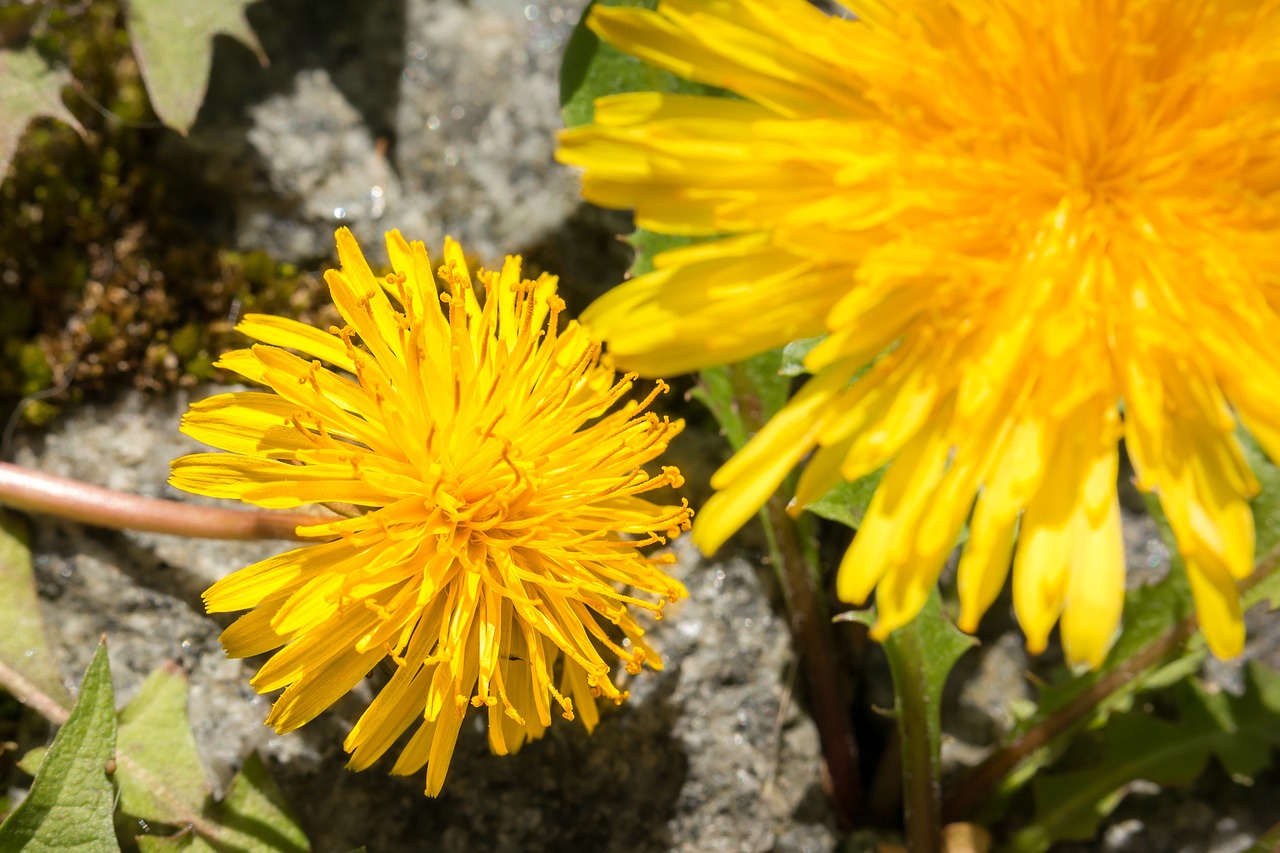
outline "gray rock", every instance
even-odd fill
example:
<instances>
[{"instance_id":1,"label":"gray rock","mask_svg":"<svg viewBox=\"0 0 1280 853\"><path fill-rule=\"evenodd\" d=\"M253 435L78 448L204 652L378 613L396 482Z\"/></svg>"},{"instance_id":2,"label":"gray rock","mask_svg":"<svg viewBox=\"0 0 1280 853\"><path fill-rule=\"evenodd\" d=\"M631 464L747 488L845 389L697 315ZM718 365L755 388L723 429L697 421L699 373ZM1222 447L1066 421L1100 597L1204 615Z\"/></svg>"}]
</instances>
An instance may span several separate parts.
<instances>
[{"instance_id":1,"label":"gray rock","mask_svg":"<svg viewBox=\"0 0 1280 853\"><path fill-rule=\"evenodd\" d=\"M459 240L466 249L490 263L529 244L563 220L576 206L577 179L572 172L553 163L554 133L562 127L558 104L558 71L561 49L585 3L474 0L468 3L413 0L407 3L406 57L396 122L397 167L404 180L404 207L395 211L402 230L422 235L432 247L447 233Z\"/></svg>"},{"instance_id":2,"label":"gray rock","mask_svg":"<svg viewBox=\"0 0 1280 853\"><path fill-rule=\"evenodd\" d=\"M244 248L264 248L277 259L307 259L332 255L334 229L347 224L374 254L381 254L383 216L389 206L395 209L401 198L400 182L356 110L348 103L324 69L313 69L298 73L291 92L273 96L249 111L253 121L246 138L263 165L268 192L239 195L239 244Z\"/></svg>"},{"instance_id":3,"label":"gray rock","mask_svg":"<svg viewBox=\"0 0 1280 853\"><path fill-rule=\"evenodd\" d=\"M333 230L342 224L353 228L374 260L383 260L382 231L394 227L436 251L447 233L460 241L468 253L491 265L534 244L559 226L578 206L576 175L553 162L554 134L561 126L558 104L558 71L561 49L586 3L512 0L373 0L341 16L300 0L271 0L253 7L250 16L273 64L264 70L243 50L228 50L226 61L216 62L209 97L187 144L198 156L198 172L227 196L234 211L234 241L241 250L264 249L277 260L307 263L333 255Z\"/></svg>"}]
</instances>

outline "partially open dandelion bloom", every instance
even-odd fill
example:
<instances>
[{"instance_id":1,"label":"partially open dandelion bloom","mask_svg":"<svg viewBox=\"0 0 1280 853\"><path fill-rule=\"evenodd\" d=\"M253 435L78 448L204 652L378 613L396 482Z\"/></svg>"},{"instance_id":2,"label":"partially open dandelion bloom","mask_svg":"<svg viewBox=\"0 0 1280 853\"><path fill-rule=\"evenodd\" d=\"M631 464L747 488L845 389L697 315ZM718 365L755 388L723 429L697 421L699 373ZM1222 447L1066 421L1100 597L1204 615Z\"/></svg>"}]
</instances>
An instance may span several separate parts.
<instances>
[{"instance_id":1,"label":"partially open dandelion bloom","mask_svg":"<svg viewBox=\"0 0 1280 853\"><path fill-rule=\"evenodd\" d=\"M341 269L325 276L346 326L325 332L287 319L250 314L238 328L266 344L225 354L218 364L273 391L221 394L195 405L182 423L187 435L232 453L196 453L173 462L172 484L189 491L278 509L327 502L352 505L362 511L298 530L324 540L249 566L216 583L203 596L210 612L250 609L221 636L228 653L241 658L281 647L251 682L260 693L284 688L267 721L282 733L304 725L345 694L384 659L394 671L344 743L356 770L372 765L408 728L417 726L391 771L409 775L427 765L426 793L440 792L464 715L473 706L487 713L490 746L503 754L542 734L555 711L592 729L598 717L595 697L625 698L610 673L617 658L632 672L662 666L630 611L633 606L659 614L664 603L685 596L684 588L659 568L669 557L648 558L638 550L689 528L688 507L651 503L647 493L682 482L674 467L652 476L641 467L659 456L681 425L645 411L651 400L622 402L635 376L615 381L576 322L557 332L562 303L553 276L521 282L519 259L509 258L500 273L479 273L486 297L478 301L458 244L446 241L439 294L426 251L391 231L386 242L395 273L377 280L348 230L337 232Z\"/></svg>"},{"instance_id":2,"label":"partially open dandelion bloom","mask_svg":"<svg viewBox=\"0 0 1280 853\"><path fill-rule=\"evenodd\" d=\"M1123 438L1143 489L1156 492L1178 539L1208 644L1221 657L1240 652L1244 635L1236 582L1251 572L1255 538L1248 500L1257 488L1234 432L1245 425L1273 459L1280 457L1280 369L1270 352L1280 337L1280 2L1188 0L842 0L852 17L829 17L802 0L663 0L657 11L596 8L590 26L606 39L649 63L743 96L729 99L638 93L599 100L594 125L564 133L560 158L585 168L584 194L600 204L635 208L639 225L670 234L718 235L720 239L659 257L657 270L606 294L583 317L624 367L662 375L739 359L801 337L828 334L806 359L815 376L747 448L718 472L693 537L706 550L717 548L807 456L796 504L810 503L834 484L889 467L837 576L840 597L858 603L877 590L880 637L916 615L967 519L971 530L959 567L962 627L973 630L1013 569L1014 605L1032 650L1041 650L1058 619L1069 659L1098 664L1112 641L1123 608L1124 562L1116 488L1119 440Z\"/></svg>"}]
</instances>

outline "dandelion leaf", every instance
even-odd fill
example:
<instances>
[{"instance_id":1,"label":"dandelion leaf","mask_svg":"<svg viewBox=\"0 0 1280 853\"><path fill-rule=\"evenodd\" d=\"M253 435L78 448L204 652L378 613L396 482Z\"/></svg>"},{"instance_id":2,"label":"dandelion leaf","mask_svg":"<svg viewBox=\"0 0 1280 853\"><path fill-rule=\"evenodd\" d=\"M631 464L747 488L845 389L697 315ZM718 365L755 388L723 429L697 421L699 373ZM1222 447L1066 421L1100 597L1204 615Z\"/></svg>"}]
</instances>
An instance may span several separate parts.
<instances>
[{"instance_id":1,"label":"dandelion leaf","mask_svg":"<svg viewBox=\"0 0 1280 853\"><path fill-rule=\"evenodd\" d=\"M120 713L117 740L121 756L116 777L120 787L120 811L153 823L186 824L191 814L199 814L211 790L197 751L187 714L188 678L171 664L157 669L145 681L135 696Z\"/></svg>"},{"instance_id":2,"label":"dandelion leaf","mask_svg":"<svg viewBox=\"0 0 1280 853\"><path fill-rule=\"evenodd\" d=\"M0 850L22 850L32 853L47 851L118 851L113 822L114 787L107 772L115 751L116 721L113 693L105 645L100 645L86 672L79 697L67 720L55 737L41 764L27 797L0 826Z\"/></svg>"},{"instance_id":3,"label":"dandelion leaf","mask_svg":"<svg viewBox=\"0 0 1280 853\"><path fill-rule=\"evenodd\" d=\"M0 182L7 173L10 161L27 126L35 118L45 116L64 121L83 133L83 128L62 102L61 89L73 82L68 70L51 68L32 47L18 51L0 49Z\"/></svg>"},{"instance_id":4,"label":"dandelion leaf","mask_svg":"<svg viewBox=\"0 0 1280 853\"><path fill-rule=\"evenodd\" d=\"M1165 637L1194 612L1187 580L1175 551L1171 553L1173 564L1169 573L1158 582L1138 587L1126 593L1123 630L1102 666L1086 672L1073 673L1063 668L1056 677L1040 689L1035 710L1018 721L1013 733L1014 739L1034 728L1091 689L1139 652ZM991 820L1003 812L1013 794L1035 778L1036 774L1059 758L1079 733L1103 724L1111 714L1131 710L1139 693L1169 687L1198 673L1206 653L1203 641L1194 640L1175 646L1149 667L1126 678L1123 684L1094 705L1089 714L1045 745L1025 756L1000 785L994 796L980 812L984 819ZM1150 509L1167 542L1173 547L1171 533L1157 503L1151 498Z\"/></svg>"},{"instance_id":5,"label":"dandelion leaf","mask_svg":"<svg viewBox=\"0 0 1280 853\"><path fill-rule=\"evenodd\" d=\"M252 753L245 761L240 771L233 780L226 796L215 811L215 818L229 830L228 844L238 851L266 850L303 853L310 850L310 844L288 809L281 792L269 775L265 765L257 753Z\"/></svg>"},{"instance_id":6,"label":"dandelion leaf","mask_svg":"<svg viewBox=\"0 0 1280 853\"><path fill-rule=\"evenodd\" d=\"M712 413L735 452L741 449L756 431L786 405L790 387L790 378L780 374L781 348L748 358L734 365L709 368L700 371L698 384L691 392L691 396L704 404Z\"/></svg>"},{"instance_id":7,"label":"dandelion leaf","mask_svg":"<svg viewBox=\"0 0 1280 853\"><path fill-rule=\"evenodd\" d=\"M783 347L782 362L780 369L782 374L790 377L805 375L810 372L805 365L804 361L812 350L828 336L824 335L794 340Z\"/></svg>"},{"instance_id":8,"label":"dandelion leaf","mask_svg":"<svg viewBox=\"0 0 1280 853\"><path fill-rule=\"evenodd\" d=\"M823 518L840 523L855 529L860 526L868 506L883 476L883 469L877 471L853 481L843 481L817 500L807 505L805 509Z\"/></svg>"},{"instance_id":9,"label":"dandelion leaf","mask_svg":"<svg viewBox=\"0 0 1280 853\"><path fill-rule=\"evenodd\" d=\"M166 124L185 134L193 125L207 89L213 50L213 36L218 33L229 35L249 45L265 65L265 56L244 15L244 10L253 0L129 0L127 7L127 25L144 83L157 116Z\"/></svg>"},{"instance_id":10,"label":"dandelion leaf","mask_svg":"<svg viewBox=\"0 0 1280 853\"><path fill-rule=\"evenodd\" d=\"M904 657L900 649L902 642L919 642L920 675L923 679L925 704L929 711L928 723L932 755L938 755L941 735L940 713L944 688L950 673L961 656L977 643L973 637L960 631L943 611L940 594L935 584L909 633L902 628L890 634L886 641L889 661L895 683L907 675L897 668ZM895 689L895 694L900 696L902 691ZM907 639L910 634L915 634L912 640Z\"/></svg>"},{"instance_id":11,"label":"dandelion leaf","mask_svg":"<svg viewBox=\"0 0 1280 853\"><path fill-rule=\"evenodd\" d=\"M1245 456L1260 486L1260 491L1251 502L1255 526L1255 548L1259 565L1267 561L1273 550L1280 549L1280 470L1265 454L1249 434L1241 430L1237 435L1244 450ZM1280 608L1280 571L1272 571L1259 579L1257 583L1242 594L1242 605L1247 608L1264 601L1273 610ZM1272 559L1280 559L1279 552Z\"/></svg>"},{"instance_id":12,"label":"dandelion leaf","mask_svg":"<svg viewBox=\"0 0 1280 853\"><path fill-rule=\"evenodd\" d=\"M657 266L656 259L665 252L686 247L696 242L695 238L685 236L663 234L639 227L624 239L632 247L635 253L632 264L627 273L628 277L634 277L653 271Z\"/></svg>"},{"instance_id":13,"label":"dandelion leaf","mask_svg":"<svg viewBox=\"0 0 1280 853\"><path fill-rule=\"evenodd\" d=\"M29 776L33 777L37 774L49 747L41 745L28 750L15 765Z\"/></svg>"},{"instance_id":14,"label":"dandelion leaf","mask_svg":"<svg viewBox=\"0 0 1280 853\"><path fill-rule=\"evenodd\" d=\"M311 849L309 842L285 804L282 795L256 753L252 753L245 761L240 771L233 779L224 800L206 808L206 822L217 827L214 838L205 838L188 829L171 836L140 836L136 840L142 853L173 853L178 850L187 853L305 853Z\"/></svg>"},{"instance_id":15,"label":"dandelion leaf","mask_svg":"<svg viewBox=\"0 0 1280 853\"><path fill-rule=\"evenodd\" d=\"M197 750L188 717L188 680L172 663L152 673L120 715L118 780L120 784L120 812L151 824L185 828L170 836L151 834L135 838L143 853L181 850L196 853L252 853L256 851L303 851L310 846L285 805L282 797L256 755L250 755L221 802L212 802L209 782Z\"/></svg>"},{"instance_id":16,"label":"dandelion leaf","mask_svg":"<svg viewBox=\"0 0 1280 853\"><path fill-rule=\"evenodd\" d=\"M1244 694L1237 697L1221 691L1211 692L1189 678L1174 688L1177 716L1171 721L1135 711L1114 714L1089 743L1072 749L1073 755L1094 754L1099 760L1063 773L1040 774L1035 785L1036 809L1034 820L1015 836L1009 849L1021 853L1040 853L1057 841L1090 839L1097 834L1099 823L1121 802L1131 781L1144 780L1163 786L1185 785L1197 778L1214 758L1235 778L1245 780L1269 765L1274 748L1280 747L1280 674L1252 661L1248 667Z\"/></svg>"},{"instance_id":17,"label":"dandelion leaf","mask_svg":"<svg viewBox=\"0 0 1280 853\"><path fill-rule=\"evenodd\" d=\"M56 660L47 641L35 586L31 557L23 524L17 515L0 510L0 624L5 627L0 633L0 662L29 686L31 692L41 694L66 708L71 702ZM17 694L19 702L27 698ZM0 79L0 90L6 84Z\"/></svg>"},{"instance_id":18,"label":"dandelion leaf","mask_svg":"<svg viewBox=\"0 0 1280 853\"><path fill-rule=\"evenodd\" d=\"M589 123L594 116L594 103L597 98L625 92L642 91L693 94L721 94L720 90L683 79L667 71L648 65L601 40L586 24L590 13L596 5L656 9L658 0L592 0L582 14L566 45L560 69L560 101L564 125L570 128Z\"/></svg>"}]
</instances>

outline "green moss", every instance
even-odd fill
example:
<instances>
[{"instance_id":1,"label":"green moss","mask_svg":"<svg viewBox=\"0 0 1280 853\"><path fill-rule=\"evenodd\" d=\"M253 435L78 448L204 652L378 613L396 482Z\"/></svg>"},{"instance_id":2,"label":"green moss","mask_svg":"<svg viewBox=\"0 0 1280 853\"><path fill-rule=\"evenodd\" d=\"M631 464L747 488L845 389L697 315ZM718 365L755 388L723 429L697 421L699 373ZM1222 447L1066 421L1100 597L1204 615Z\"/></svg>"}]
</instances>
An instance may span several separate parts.
<instances>
[{"instance_id":1,"label":"green moss","mask_svg":"<svg viewBox=\"0 0 1280 853\"><path fill-rule=\"evenodd\" d=\"M0 339L8 340L20 335L25 335L30 328L33 320L33 314L30 306L27 302L19 300L13 300L0 305Z\"/></svg>"},{"instance_id":2,"label":"green moss","mask_svg":"<svg viewBox=\"0 0 1280 853\"><path fill-rule=\"evenodd\" d=\"M117 334L116 328L110 316L102 312L96 312L90 318L85 327L90 338L96 343L102 344L112 340Z\"/></svg>"},{"instance_id":3,"label":"green moss","mask_svg":"<svg viewBox=\"0 0 1280 853\"><path fill-rule=\"evenodd\" d=\"M124 28L120 0L76 4L34 4L0 8L0 36L13 45L29 41L53 62L67 66L86 97L67 97L66 103L87 131L84 136L54 120L36 120L23 135L7 178L0 186L0 404L52 386L55 377L69 376L67 388L51 399L55 404L109 392L124 384L154 391L218 377L212 357L243 342L227 321L247 311L279 313L321 323L335 322L336 316L312 310L311 304L327 305L322 279L260 253L226 253L208 233L209 200L219 188L192 188L190 177L166 173L160 145L174 140L171 132L158 130ZM53 416L56 404L27 411L27 419ZM106 117L89 99L107 108Z\"/></svg>"},{"instance_id":4,"label":"green moss","mask_svg":"<svg viewBox=\"0 0 1280 853\"><path fill-rule=\"evenodd\" d=\"M241 270L248 283L258 289L268 288L274 283L276 276L276 264L267 253L260 251L253 251L241 257Z\"/></svg>"},{"instance_id":5,"label":"green moss","mask_svg":"<svg viewBox=\"0 0 1280 853\"><path fill-rule=\"evenodd\" d=\"M50 386L53 381L53 373L39 345L35 343L29 343L21 346L18 357L19 366L22 376L21 393L25 395L34 393Z\"/></svg>"},{"instance_id":6,"label":"green moss","mask_svg":"<svg viewBox=\"0 0 1280 853\"><path fill-rule=\"evenodd\" d=\"M212 359L208 354L203 354L198 357L189 360L185 363L184 367L188 375L199 381L207 381L213 378L216 373Z\"/></svg>"},{"instance_id":7,"label":"green moss","mask_svg":"<svg viewBox=\"0 0 1280 853\"><path fill-rule=\"evenodd\" d=\"M189 323L175 332L170 340L170 347L174 354L180 359L187 361L195 357L199 351L205 338L205 334L197 323Z\"/></svg>"},{"instance_id":8,"label":"green moss","mask_svg":"<svg viewBox=\"0 0 1280 853\"><path fill-rule=\"evenodd\" d=\"M32 426L43 426L49 424L61 414L62 408L44 399L29 400L23 410L23 420Z\"/></svg>"}]
</instances>

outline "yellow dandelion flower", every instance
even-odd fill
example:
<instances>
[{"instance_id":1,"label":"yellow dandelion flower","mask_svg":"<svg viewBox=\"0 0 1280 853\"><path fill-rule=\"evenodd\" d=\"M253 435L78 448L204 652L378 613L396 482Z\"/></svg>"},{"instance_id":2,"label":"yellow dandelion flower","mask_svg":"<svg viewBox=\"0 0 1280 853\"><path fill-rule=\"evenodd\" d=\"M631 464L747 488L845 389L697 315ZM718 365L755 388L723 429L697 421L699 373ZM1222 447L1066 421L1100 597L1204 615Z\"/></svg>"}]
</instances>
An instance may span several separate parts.
<instances>
[{"instance_id":1,"label":"yellow dandelion flower","mask_svg":"<svg viewBox=\"0 0 1280 853\"><path fill-rule=\"evenodd\" d=\"M741 96L733 100L639 92L598 100L594 125L564 133L559 157L584 168L584 195L606 206L635 207L638 224L660 232L721 238L660 256L656 270L605 295L582 316L621 364L646 374L667 374L735 360L797 338L827 333L805 362L815 376L751 444L713 477L718 493L701 512L693 537L705 550L718 547L806 456L796 503L809 503L837 482L888 468L839 572L838 595L855 603L877 590L880 637L916 615L967 519L971 530L959 567L962 627L972 631L1012 570L1015 609L1032 650L1041 650L1058 620L1069 659L1098 664L1111 642L1121 616L1124 570L1116 480L1121 437L1144 489L1157 493L1178 541L1208 644L1220 657L1239 653L1244 636L1236 582L1251 572L1255 536L1247 499L1258 489L1234 433L1244 424L1273 459L1280 458L1280 369L1267 352L1280 335L1280 3L1263 0L840 0L851 16L828 16L801 0L663 0L657 11L597 8L589 23L600 36L647 62Z\"/></svg>"},{"instance_id":2,"label":"yellow dandelion flower","mask_svg":"<svg viewBox=\"0 0 1280 853\"><path fill-rule=\"evenodd\" d=\"M221 635L229 655L242 658L280 648L251 681L259 693L283 689L266 722L286 732L313 719L389 658L393 672L345 740L352 769L366 769L417 723L391 772L411 775L426 765L426 793L439 793L468 707L485 708L492 751L504 754L543 734L555 710L592 728L598 719L596 696L622 701L610 664L619 658L630 672L662 667L630 608L654 612L686 591L659 568L671 557L646 558L638 549L689 528L688 507L654 504L645 495L682 482L674 467L650 477L641 467L657 457L683 425L645 411L664 383L642 402L622 402L635 376L615 378L576 322L558 332L562 304L552 276L521 282L519 258L508 258L501 272L479 272L486 298L478 301L459 245L446 240L439 293L423 243L386 235L394 273L379 281L348 230L336 234L341 269L325 276L345 326L325 332L288 319L250 314L238 329L264 343L225 354L218 364L274 391L228 393L195 404L182 423L186 434L229 453L199 453L174 461L171 483L188 491L277 509L319 503L352 504L348 517L321 518L298 533L324 540L251 565L214 584L203 596L210 613L251 609Z\"/></svg>"}]
</instances>

